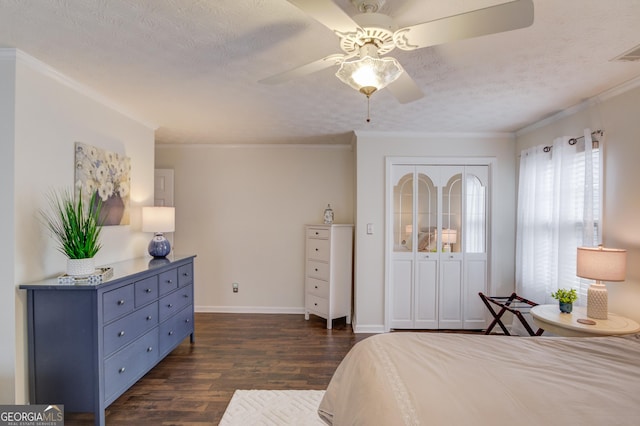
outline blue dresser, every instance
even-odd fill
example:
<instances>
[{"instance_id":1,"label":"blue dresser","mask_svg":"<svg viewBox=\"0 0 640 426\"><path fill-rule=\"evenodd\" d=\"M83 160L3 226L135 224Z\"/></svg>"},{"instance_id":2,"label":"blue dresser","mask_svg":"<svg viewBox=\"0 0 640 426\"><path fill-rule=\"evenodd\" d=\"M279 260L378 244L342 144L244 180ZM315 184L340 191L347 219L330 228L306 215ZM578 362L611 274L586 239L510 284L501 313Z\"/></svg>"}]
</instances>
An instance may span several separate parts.
<instances>
[{"instance_id":1,"label":"blue dresser","mask_svg":"<svg viewBox=\"0 0 640 426\"><path fill-rule=\"evenodd\" d=\"M106 265L113 268L113 277L100 284L58 284L57 278L21 285L20 289L27 291L30 404L63 404L66 412L94 412L96 425L104 426L105 422L104 410L123 393L167 355L188 336L194 341L194 319L193 296L195 255L183 256L171 255L165 259L140 258Z\"/></svg>"}]
</instances>

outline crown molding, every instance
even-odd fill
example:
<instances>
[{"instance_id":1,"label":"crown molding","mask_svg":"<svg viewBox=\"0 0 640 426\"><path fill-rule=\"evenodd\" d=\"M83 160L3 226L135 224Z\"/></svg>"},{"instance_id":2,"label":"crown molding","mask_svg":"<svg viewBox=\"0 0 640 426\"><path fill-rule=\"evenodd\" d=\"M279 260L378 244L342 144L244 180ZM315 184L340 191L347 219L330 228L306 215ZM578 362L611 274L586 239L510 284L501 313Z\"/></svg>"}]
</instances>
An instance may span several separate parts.
<instances>
[{"instance_id":1,"label":"crown molding","mask_svg":"<svg viewBox=\"0 0 640 426\"><path fill-rule=\"evenodd\" d=\"M536 122L516 131L515 133L516 137L520 136L540 128L545 127L557 121L570 116L604 101L612 98L640 87L640 76L639 76L625 82L579 103L563 110L546 118Z\"/></svg>"},{"instance_id":2,"label":"crown molding","mask_svg":"<svg viewBox=\"0 0 640 426\"><path fill-rule=\"evenodd\" d=\"M489 139L504 138L515 139L515 133L509 132L405 132L399 131L395 132L373 131L368 131L356 130L355 133L356 137L363 137L386 138L392 137L416 139L432 138L445 139Z\"/></svg>"},{"instance_id":3,"label":"crown molding","mask_svg":"<svg viewBox=\"0 0 640 426\"><path fill-rule=\"evenodd\" d=\"M139 123L152 130L157 130L158 126L136 116L121 105L106 97L100 93L72 79L54 68L19 49L11 48L0 48L0 60L15 60L16 63L20 63L25 65L44 76L50 78L59 83L121 114Z\"/></svg>"},{"instance_id":4,"label":"crown molding","mask_svg":"<svg viewBox=\"0 0 640 426\"><path fill-rule=\"evenodd\" d=\"M189 148L212 149L316 149L339 150L352 150L353 146L350 144L290 144L286 143L278 144L203 144L186 143L184 144L176 143L170 143L166 144L162 143L155 143L155 149L172 148Z\"/></svg>"}]
</instances>

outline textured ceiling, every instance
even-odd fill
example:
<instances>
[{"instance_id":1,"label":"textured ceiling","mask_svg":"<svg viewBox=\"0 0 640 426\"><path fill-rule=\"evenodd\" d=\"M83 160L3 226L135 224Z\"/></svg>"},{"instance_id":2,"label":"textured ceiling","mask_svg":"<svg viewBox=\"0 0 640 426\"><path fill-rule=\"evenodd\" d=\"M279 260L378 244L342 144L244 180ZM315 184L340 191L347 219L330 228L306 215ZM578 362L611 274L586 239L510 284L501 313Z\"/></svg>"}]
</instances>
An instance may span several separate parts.
<instances>
[{"instance_id":1,"label":"textured ceiling","mask_svg":"<svg viewBox=\"0 0 640 426\"><path fill-rule=\"evenodd\" d=\"M532 27L408 52L395 50L390 54L398 59L427 95L411 104L399 104L385 89L371 96L371 122L366 124L367 99L335 78L332 68L279 85L263 85L257 81L339 51L339 40L332 32L284 0L0 0L0 47L15 47L42 61L80 83L86 85L140 119L157 125L157 143L349 143L353 130L425 132L513 132L640 75L640 62L615 62L610 60L640 43L640 0L535 0L535 19ZM382 11L392 16L401 27L497 4L505 0L388 0ZM356 12L349 0L335 0L350 16Z\"/></svg>"}]
</instances>

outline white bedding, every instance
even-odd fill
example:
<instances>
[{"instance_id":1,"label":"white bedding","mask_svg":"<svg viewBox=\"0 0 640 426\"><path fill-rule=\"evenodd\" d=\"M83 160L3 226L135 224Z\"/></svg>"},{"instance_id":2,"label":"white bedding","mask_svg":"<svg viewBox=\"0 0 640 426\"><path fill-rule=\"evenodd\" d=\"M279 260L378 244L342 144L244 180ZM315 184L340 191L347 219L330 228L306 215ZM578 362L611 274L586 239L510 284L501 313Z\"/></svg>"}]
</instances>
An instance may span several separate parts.
<instances>
[{"instance_id":1,"label":"white bedding","mask_svg":"<svg viewBox=\"0 0 640 426\"><path fill-rule=\"evenodd\" d=\"M372 336L355 345L336 370L318 410L319 414L327 423L339 426L352 425L578 425L640 425L640 336L579 338L539 337L522 337L421 333L392 333Z\"/></svg>"}]
</instances>

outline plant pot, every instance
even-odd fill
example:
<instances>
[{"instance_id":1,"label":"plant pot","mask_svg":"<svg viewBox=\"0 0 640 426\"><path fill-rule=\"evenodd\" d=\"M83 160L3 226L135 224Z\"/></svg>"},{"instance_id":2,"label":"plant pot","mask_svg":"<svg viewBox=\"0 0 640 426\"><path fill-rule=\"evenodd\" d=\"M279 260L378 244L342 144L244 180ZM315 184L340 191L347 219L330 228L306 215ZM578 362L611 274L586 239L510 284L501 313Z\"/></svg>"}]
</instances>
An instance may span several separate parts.
<instances>
[{"instance_id":1,"label":"plant pot","mask_svg":"<svg viewBox=\"0 0 640 426\"><path fill-rule=\"evenodd\" d=\"M572 311L573 304L571 303L567 303L559 302L559 308L562 313L571 313Z\"/></svg>"},{"instance_id":2,"label":"plant pot","mask_svg":"<svg viewBox=\"0 0 640 426\"><path fill-rule=\"evenodd\" d=\"M95 263L94 258L86 258L82 259L67 259L67 267L66 271L67 275L72 276L87 276L95 273Z\"/></svg>"}]
</instances>

